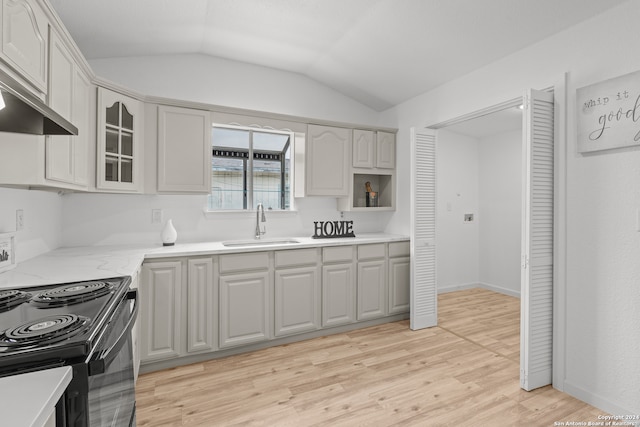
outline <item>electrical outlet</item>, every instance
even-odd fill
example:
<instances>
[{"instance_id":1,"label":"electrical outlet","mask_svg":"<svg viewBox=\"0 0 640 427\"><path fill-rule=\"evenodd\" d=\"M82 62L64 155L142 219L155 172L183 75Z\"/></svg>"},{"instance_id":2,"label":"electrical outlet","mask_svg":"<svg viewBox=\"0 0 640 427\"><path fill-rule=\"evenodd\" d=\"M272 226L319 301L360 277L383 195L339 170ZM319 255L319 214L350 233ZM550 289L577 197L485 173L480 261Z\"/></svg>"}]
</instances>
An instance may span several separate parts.
<instances>
[{"instance_id":1,"label":"electrical outlet","mask_svg":"<svg viewBox=\"0 0 640 427\"><path fill-rule=\"evenodd\" d=\"M21 230L24 228L24 213L22 209L18 209L17 211L16 209L16 231Z\"/></svg>"},{"instance_id":2,"label":"electrical outlet","mask_svg":"<svg viewBox=\"0 0 640 427\"><path fill-rule=\"evenodd\" d=\"M160 209L152 209L152 216L151 223L154 224L161 224L162 222L162 210Z\"/></svg>"}]
</instances>

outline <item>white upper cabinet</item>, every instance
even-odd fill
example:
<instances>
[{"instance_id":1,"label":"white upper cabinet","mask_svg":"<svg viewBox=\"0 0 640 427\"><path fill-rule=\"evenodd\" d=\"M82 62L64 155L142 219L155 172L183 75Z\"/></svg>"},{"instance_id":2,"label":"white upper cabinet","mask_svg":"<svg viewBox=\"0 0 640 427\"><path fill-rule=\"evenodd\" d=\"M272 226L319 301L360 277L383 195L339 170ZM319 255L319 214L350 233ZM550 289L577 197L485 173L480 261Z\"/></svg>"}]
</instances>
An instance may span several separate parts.
<instances>
[{"instance_id":1,"label":"white upper cabinet","mask_svg":"<svg viewBox=\"0 0 640 427\"><path fill-rule=\"evenodd\" d=\"M309 125L308 130L306 144L306 196L328 196L343 197L349 195L349 175L351 160L350 156L352 129L315 125Z\"/></svg>"},{"instance_id":2,"label":"white upper cabinet","mask_svg":"<svg viewBox=\"0 0 640 427\"><path fill-rule=\"evenodd\" d=\"M210 193L211 185L211 122L209 112L200 110L165 106L158 106L158 192Z\"/></svg>"},{"instance_id":3,"label":"white upper cabinet","mask_svg":"<svg viewBox=\"0 0 640 427\"><path fill-rule=\"evenodd\" d=\"M62 116L73 123L78 129L78 136L47 136L45 154L46 161L45 168L45 179L79 186L86 188L88 181L87 171L88 155L88 145L95 133L90 131L89 126L90 97L91 85L88 78L76 64L69 50L54 30L50 31L50 49L48 105Z\"/></svg>"},{"instance_id":4,"label":"white upper cabinet","mask_svg":"<svg viewBox=\"0 0 640 427\"><path fill-rule=\"evenodd\" d=\"M48 37L49 22L44 12L40 7L36 0L2 0L2 39L0 55L5 62L42 93L47 93Z\"/></svg>"},{"instance_id":5,"label":"white upper cabinet","mask_svg":"<svg viewBox=\"0 0 640 427\"><path fill-rule=\"evenodd\" d=\"M338 199L338 209L342 211L364 211L395 210L395 134L390 132L353 129L352 167L349 179L349 195Z\"/></svg>"},{"instance_id":6,"label":"white upper cabinet","mask_svg":"<svg viewBox=\"0 0 640 427\"><path fill-rule=\"evenodd\" d=\"M375 164L377 168L382 168L391 169L395 168L395 134L387 132L378 131L376 135L376 162Z\"/></svg>"},{"instance_id":7,"label":"white upper cabinet","mask_svg":"<svg viewBox=\"0 0 640 427\"><path fill-rule=\"evenodd\" d=\"M119 192L142 192L143 144L143 103L130 97L99 87L98 92L98 115L97 119L98 127L97 168L96 187L101 190L109 190Z\"/></svg>"},{"instance_id":8,"label":"white upper cabinet","mask_svg":"<svg viewBox=\"0 0 640 427\"><path fill-rule=\"evenodd\" d=\"M352 164L354 168L371 169L376 168L391 169L395 169L395 134L387 132L353 129L353 160Z\"/></svg>"},{"instance_id":9,"label":"white upper cabinet","mask_svg":"<svg viewBox=\"0 0 640 427\"><path fill-rule=\"evenodd\" d=\"M375 135L374 131L354 129L353 132L353 167L358 168L374 168L375 139Z\"/></svg>"}]
</instances>

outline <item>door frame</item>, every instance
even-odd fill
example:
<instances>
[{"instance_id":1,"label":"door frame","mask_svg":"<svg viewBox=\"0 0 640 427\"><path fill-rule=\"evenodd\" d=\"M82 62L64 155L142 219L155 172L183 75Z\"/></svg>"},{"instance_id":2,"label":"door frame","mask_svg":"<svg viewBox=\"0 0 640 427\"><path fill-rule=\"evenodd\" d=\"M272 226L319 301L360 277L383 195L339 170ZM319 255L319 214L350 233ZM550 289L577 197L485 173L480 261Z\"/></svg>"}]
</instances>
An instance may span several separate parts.
<instances>
[{"instance_id":1,"label":"door frame","mask_svg":"<svg viewBox=\"0 0 640 427\"><path fill-rule=\"evenodd\" d=\"M567 118L567 73L563 73L556 81L541 90L554 93L554 225L553 242L554 246L553 255L553 326L552 387L564 392L564 383L566 368L565 362L566 334L566 318L567 234ZM519 95L497 104L492 105L443 121L425 125L424 128L435 130L517 106L522 103L523 95ZM529 88L522 88L522 94Z\"/></svg>"}]
</instances>

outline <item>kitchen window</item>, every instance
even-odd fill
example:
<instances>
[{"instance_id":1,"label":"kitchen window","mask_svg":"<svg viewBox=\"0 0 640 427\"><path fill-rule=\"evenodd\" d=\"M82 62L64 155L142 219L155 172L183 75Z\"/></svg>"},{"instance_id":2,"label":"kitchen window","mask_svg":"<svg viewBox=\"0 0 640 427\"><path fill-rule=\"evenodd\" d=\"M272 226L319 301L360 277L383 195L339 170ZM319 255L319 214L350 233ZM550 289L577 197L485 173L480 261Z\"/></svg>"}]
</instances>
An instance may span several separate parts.
<instances>
[{"instance_id":1,"label":"kitchen window","mask_svg":"<svg viewBox=\"0 0 640 427\"><path fill-rule=\"evenodd\" d=\"M260 203L268 210L289 210L291 206L291 149L292 133L235 126L224 126L214 125L212 129L212 182L208 205L210 211L236 210L253 210Z\"/></svg>"}]
</instances>

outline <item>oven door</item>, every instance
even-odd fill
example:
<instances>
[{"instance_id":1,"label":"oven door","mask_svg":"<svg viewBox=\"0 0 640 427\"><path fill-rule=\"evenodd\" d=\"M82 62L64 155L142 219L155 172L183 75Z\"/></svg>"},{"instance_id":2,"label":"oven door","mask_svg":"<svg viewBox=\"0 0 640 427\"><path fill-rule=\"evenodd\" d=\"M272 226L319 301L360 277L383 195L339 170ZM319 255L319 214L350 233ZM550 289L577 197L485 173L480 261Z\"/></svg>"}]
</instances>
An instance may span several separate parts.
<instances>
[{"instance_id":1,"label":"oven door","mask_svg":"<svg viewBox=\"0 0 640 427\"><path fill-rule=\"evenodd\" d=\"M135 426L135 388L131 331L136 319L138 311L137 290L129 290L125 299L120 303L105 330L105 335L100 341L100 349L89 362L88 390L89 422L90 427Z\"/></svg>"}]
</instances>

